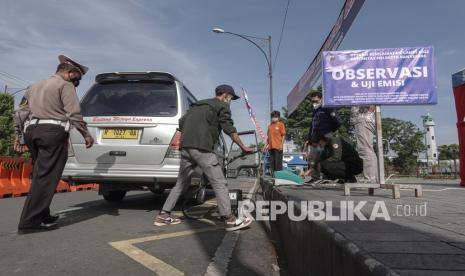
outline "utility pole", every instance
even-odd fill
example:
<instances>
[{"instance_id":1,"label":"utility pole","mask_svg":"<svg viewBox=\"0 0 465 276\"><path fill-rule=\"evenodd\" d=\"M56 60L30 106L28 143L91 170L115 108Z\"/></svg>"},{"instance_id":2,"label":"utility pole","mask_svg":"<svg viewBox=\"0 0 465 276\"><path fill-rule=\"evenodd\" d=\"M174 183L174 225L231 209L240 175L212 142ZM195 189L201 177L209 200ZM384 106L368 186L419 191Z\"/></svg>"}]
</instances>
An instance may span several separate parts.
<instances>
[{"instance_id":1,"label":"utility pole","mask_svg":"<svg viewBox=\"0 0 465 276\"><path fill-rule=\"evenodd\" d=\"M8 87L6 84L4 88L4 92L6 95Z\"/></svg>"},{"instance_id":2,"label":"utility pole","mask_svg":"<svg viewBox=\"0 0 465 276\"><path fill-rule=\"evenodd\" d=\"M269 114L267 115L271 116L271 112L273 111L273 91L272 80L273 76L272 67L272 39L271 35L269 35L267 41L268 39L268 52L269 56L268 60L269 64L269 88Z\"/></svg>"},{"instance_id":3,"label":"utility pole","mask_svg":"<svg viewBox=\"0 0 465 276\"><path fill-rule=\"evenodd\" d=\"M272 65L272 37L269 35L267 38L246 35L230 32L224 30L219 28L213 28L212 31L219 34L228 34L236 36L246 40L253 44L257 48L261 51L264 56L266 60L268 69L269 87L269 113L268 115L270 121L271 119L270 115L273 110L273 91L272 80L273 76ZM252 40L257 40L266 41L268 44L268 53L266 53L265 47L262 47Z\"/></svg>"}]
</instances>

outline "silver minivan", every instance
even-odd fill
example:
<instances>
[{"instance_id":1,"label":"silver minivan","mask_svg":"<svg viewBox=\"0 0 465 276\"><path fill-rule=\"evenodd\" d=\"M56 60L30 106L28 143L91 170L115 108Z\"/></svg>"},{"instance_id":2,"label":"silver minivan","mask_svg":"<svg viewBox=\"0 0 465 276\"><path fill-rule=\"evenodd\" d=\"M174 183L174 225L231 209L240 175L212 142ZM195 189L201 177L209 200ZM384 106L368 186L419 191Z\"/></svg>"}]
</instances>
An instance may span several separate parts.
<instances>
[{"instance_id":1,"label":"silver minivan","mask_svg":"<svg viewBox=\"0 0 465 276\"><path fill-rule=\"evenodd\" d=\"M69 157L63 173L63 179L71 183L99 183L99 193L108 201L119 201L125 196L127 191L147 188L156 193L161 193L175 184L179 169L180 153L180 132L177 131L179 119L196 99L188 89L172 74L164 72L121 72L100 74L96 76L95 83L84 96L81 101L82 113L90 131L95 140L94 146L90 149L86 149L82 136L73 128L70 133ZM215 151L224 168L226 149L223 136ZM201 190L197 195L197 202L202 203L205 197L205 191ZM199 182L206 181L199 170L194 177Z\"/></svg>"}]
</instances>

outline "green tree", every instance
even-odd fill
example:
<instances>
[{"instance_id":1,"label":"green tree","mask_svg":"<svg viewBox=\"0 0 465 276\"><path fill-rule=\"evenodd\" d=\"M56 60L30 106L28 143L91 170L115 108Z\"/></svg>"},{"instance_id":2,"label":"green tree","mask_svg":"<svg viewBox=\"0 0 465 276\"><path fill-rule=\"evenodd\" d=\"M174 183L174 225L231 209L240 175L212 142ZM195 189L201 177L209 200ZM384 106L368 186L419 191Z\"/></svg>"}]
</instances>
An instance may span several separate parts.
<instances>
[{"instance_id":1,"label":"green tree","mask_svg":"<svg viewBox=\"0 0 465 276\"><path fill-rule=\"evenodd\" d=\"M419 130L415 124L411 122L393 118L382 118L382 125L383 139L387 140L390 146L390 148L397 156L390 162L387 164L392 164L396 170L403 174L411 174L415 172L419 153L425 149L425 146L423 142L423 137L424 133Z\"/></svg>"},{"instance_id":2,"label":"green tree","mask_svg":"<svg viewBox=\"0 0 465 276\"><path fill-rule=\"evenodd\" d=\"M455 144L452 144L448 145L440 145L438 148L439 156L437 157L441 160L452 160L459 159L459 145Z\"/></svg>"},{"instance_id":3,"label":"green tree","mask_svg":"<svg viewBox=\"0 0 465 276\"><path fill-rule=\"evenodd\" d=\"M293 140L298 147L302 148L304 144L308 137L308 133L312 122L312 115L313 109L310 98L309 94L294 112L289 116L287 108L283 107L282 109L284 114L284 121L286 128L286 140ZM353 139L351 134L352 130L350 126L349 120L350 116L350 108L339 108L337 111L339 116L341 120L342 125L337 132L337 134L343 137ZM322 93L322 87L320 86L317 88L312 90L311 92L317 91Z\"/></svg>"},{"instance_id":4,"label":"green tree","mask_svg":"<svg viewBox=\"0 0 465 276\"><path fill-rule=\"evenodd\" d=\"M14 107L14 98L12 95L5 93L0 93L0 155L10 156L14 153L13 149L14 133L13 121Z\"/></svg>"}]
</instances>

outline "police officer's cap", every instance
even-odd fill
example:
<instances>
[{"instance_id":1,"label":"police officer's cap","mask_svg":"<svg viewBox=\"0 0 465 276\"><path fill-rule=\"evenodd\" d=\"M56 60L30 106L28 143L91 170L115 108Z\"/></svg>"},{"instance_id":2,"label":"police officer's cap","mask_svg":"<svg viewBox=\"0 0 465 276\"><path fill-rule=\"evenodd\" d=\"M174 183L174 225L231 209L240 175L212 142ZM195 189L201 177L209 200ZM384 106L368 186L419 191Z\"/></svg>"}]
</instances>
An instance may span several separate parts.
<instances>
[{"instance_id":1,"label":"police officer's cap","mask_svg":"<svg viewBox=\"0 0 465 276\"><path fill-rule=\"evenodd\" d=\"M78 70L81 74L82 75L86 74L89 68L79 63L64 55L59 55L59 57L58 58L60 63L66 63L72 65L78 69Z\"/></svg>"},{"instance_id":2,"label":"police officer's cap","mask_svg":"<svg viewBox=\"0 0 465 276\"><path fill-rule=\"evenodd\" d=\"M219 96L225 93L229 94L234 97L231 99L236 100L240 98L240 97L236 95L234 89L229 85L224 84L216 87L215 92L216 96Z\"/></svg>"}]
</instances>

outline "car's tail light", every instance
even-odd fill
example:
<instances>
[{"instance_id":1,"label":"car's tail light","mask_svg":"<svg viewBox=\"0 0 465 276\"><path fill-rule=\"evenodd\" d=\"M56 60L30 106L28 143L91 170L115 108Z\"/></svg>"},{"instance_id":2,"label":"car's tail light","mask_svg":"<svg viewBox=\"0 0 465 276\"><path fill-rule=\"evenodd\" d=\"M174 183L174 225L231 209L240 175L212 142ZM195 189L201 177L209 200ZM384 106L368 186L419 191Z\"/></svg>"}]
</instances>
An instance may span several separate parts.
<instances>
[{"instance_id":1,"label":"car's tail light","mask_svg":"<svg viewBox=\"0 0 465 276\"><path fill-rule=\"evenodd\" d=\"M180 152L181 142L181 132L177 131L176 131L171 141L166 154L165 157L166 158L178 158L178 160L181 156Z\"/></svg>"}]
</instances>

